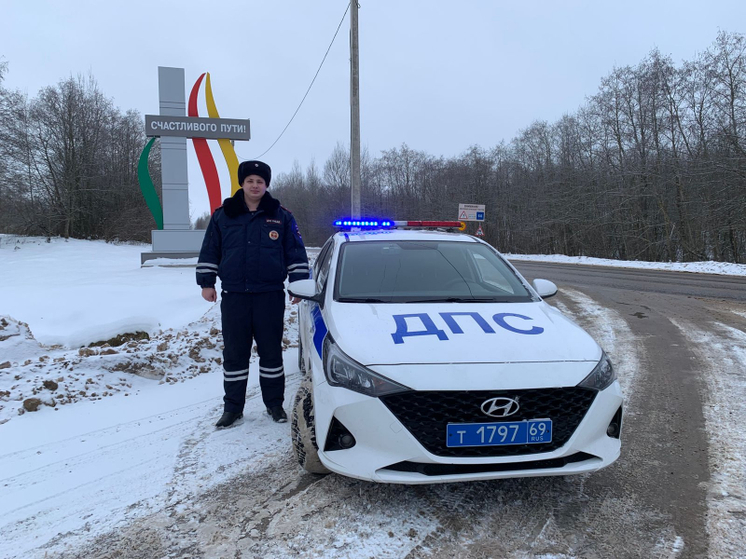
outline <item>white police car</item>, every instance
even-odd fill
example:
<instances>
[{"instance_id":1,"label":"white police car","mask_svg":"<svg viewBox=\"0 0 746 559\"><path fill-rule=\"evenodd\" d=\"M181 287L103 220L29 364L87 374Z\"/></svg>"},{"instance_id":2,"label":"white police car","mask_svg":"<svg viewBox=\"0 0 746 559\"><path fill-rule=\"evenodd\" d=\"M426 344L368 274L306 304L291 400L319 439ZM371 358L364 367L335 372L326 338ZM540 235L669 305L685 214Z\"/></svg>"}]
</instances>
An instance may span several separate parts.
<instances>
[{"instance_id":1,"label":"white police car","mask_svg":"<svg viewBox=\"0 0 746 559\"><path fill-rule=\"evenodd\" d=\"M596 342L583 330L541 299L557 293L554 283L538 279L531 286L493 247L471 236L438 231L396 230L339 231L324 244L313 267L313 279L290 283L289 292L301 298L299 364L304 377L295 400L292 416L293 447L299 464L312 473L334 472L366 480L411 484L582 473L606 467L619 457L623 399L611 362Z\"/></svg>"}]
</instances>

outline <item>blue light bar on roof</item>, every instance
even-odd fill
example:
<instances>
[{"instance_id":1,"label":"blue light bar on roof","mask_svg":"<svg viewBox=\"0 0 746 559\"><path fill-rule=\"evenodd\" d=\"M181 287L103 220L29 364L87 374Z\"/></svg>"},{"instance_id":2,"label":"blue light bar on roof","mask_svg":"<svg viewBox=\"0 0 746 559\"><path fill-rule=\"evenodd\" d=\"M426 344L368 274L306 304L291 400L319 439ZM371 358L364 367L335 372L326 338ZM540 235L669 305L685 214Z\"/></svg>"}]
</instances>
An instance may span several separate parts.
<instances>
[{"instance_id":1,"label":"blue light bar on roof","mask_svg":"<svg viewBox=\"0 0 746 559\"><path fill-rule=\"evenodd\" d=\"M354 227L357 228L374 228L378 229L385 228L392 228L396 227L401 228L436 229L443 228L464 230L466 226L466 222L458 221L398 221L364 218L359 220L343 219L334 221L334 226L342 228Z\"/></svg>"},{"instance_id":2,"label":"blue light bar on roof","mask_svg":"<svg viewBox=\"0 0 746 559\"><path fill-rule=\"evenodd\" d=\"M375 218L363 218L358 220L346 219L342 219L334 221L334 226L339 227L349 227L372 228L381 228L394 227L395 223L390 220Z\"/></svg>"}]
</instances>

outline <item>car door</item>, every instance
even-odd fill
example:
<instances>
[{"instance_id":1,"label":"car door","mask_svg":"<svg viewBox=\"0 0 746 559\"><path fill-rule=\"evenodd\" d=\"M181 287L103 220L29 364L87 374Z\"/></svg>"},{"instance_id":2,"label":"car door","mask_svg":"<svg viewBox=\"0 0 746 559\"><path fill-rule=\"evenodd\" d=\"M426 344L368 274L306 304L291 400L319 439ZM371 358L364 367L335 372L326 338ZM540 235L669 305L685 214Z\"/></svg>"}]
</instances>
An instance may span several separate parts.
<instances>
[{"instance_id":1,"label":"car door","mask_svg":"<svg viewBox=\"0 0 746 559\"><path fill-rule=\"evenodd\" d=\"M313 313L318 304L312 301L304 300L299 303L300 307L299 312L299 338L303 349L306 371L310 365L310 352L313 348L313 337L315 330ZM328 272L329 265L334 244L333 238L329 238L322 248L312 268L312 278L316 280L316 292L318 293L322 291Z\"/></svg>"}]
</instances>

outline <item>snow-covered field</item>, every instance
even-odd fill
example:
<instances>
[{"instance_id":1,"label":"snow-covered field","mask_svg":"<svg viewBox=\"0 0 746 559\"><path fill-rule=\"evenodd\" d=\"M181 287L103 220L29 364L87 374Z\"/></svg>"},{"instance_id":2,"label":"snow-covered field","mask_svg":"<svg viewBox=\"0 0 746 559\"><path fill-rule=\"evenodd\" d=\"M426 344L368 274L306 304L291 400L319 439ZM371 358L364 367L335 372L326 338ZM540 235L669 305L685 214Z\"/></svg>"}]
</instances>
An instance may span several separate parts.
<instances>
[{"instance_id":1,"label":"snow-covered field","mask_svg":"<svg viewBox=\"0 0 746 559\"><path fill-rule=\"evenodd\" d=\"M250 376L247 408L243 428L215 431L212 425L222 410L221 349L219 306L202 301L194 279L193 261L161 262L141 268L140 253L149 248L142 245L116 245L95 241L31 238L0 235L0 262L10 278L0 293L0 557L40 557L61 552L167 504L180 503L239 474L249 475L265 462L289 453L288 425L275 425L264 415L255 374ZM657 268L746 276L746 266L711 263L662 264L551 256L510 255L512 259L560 261L615 266ZM289 304L286 311L285 358L287 376L286 409L299 380L296 366L297 310ZM590 312L605 313L580 293L568 294ZM385 546L398 545L402 556L407 554L407 539L386 537ZM599 340L607 346L616 343L622 352L629 339L617 336L616 340ZM141 333L119 342L114 336ZM368 550L375 556L375 540Z\"/></svg>"},{"instance_id":2,"label":"snow-covered field","mask_svg":"<svg viewBox=\"0 0 746 559\"><path fill-rule=\"evenodd\" d=\"M175 261L140 267L140 253L150 248L142 245L116 245L93 241L29 238L0 235L0 263L14 274L12 284L0 293L0 441L0 557L26 556L32 550L51 541L47 550L58 552L79 540L67 537L63 548L54 547L55 536L83 528L82 538L107 531L126 519L151 511L158 497L176 500L214 486L237 474L257 467L275 451L287 453L289 445L288 425L275 425L264 415L256 375L250 376L245 423L252 423L252 438L236 428L215 434L213 423L222 411L220 306L203 301L194 277L194 266ZM295 348L297 344L296 308L287 304L285 345L288 374L286 393L291 397L298 385ZM145 333L114 346L115 335L138 332Z\"/></svg>"}]
</instances>

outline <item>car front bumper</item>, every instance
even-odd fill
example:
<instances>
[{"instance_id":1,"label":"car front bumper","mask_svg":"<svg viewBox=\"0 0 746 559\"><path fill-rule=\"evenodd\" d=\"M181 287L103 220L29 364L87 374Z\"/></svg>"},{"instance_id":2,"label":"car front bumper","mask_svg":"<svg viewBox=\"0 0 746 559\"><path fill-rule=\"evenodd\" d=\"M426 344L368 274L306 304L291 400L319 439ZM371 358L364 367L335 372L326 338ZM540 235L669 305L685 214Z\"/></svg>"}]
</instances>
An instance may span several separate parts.
<instances>
[{"instance_id":1,"label":"car front bumper","mask_svg":"<svg viewBox=\"0 0 746 559\"><path fill-rule=\"evenodd\" d=\"M424 484L464 481L576 474L595 471L611 464L619 457L621 445L619 435L609 437L607 430L611 421L619 421L618 434L621 430L621 410L623 399L618 381L597 393L576 427L560 447L548 452L533 451L529 453L500 456L445 456L429 451L381 399L368 397L339 387L333 387L322 381L314 385L314 403L319 456L323 464L332 471L355 478L385 483ZM349 449L329 450L329 428L334 417L355 437L355 445Z\"/></svg>"}]
</instances>

